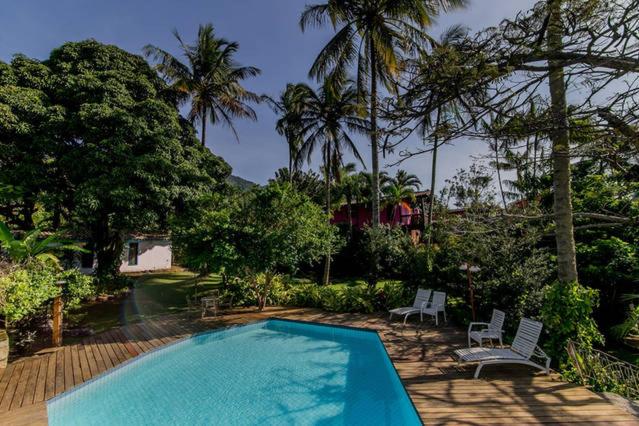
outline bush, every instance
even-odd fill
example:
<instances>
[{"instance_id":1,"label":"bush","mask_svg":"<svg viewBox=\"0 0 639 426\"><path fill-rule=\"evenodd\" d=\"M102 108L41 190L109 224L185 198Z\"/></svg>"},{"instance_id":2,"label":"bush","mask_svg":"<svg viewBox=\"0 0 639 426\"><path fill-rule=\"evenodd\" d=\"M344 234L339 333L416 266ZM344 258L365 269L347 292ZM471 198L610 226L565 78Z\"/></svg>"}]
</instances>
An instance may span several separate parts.
<instances>
[{"instance_id":1,"label":"bush","mask_svg":"<svg viewBox=\"0 0 639 426\"><path fill-rule=\"evenodd\" d=\"M407 262L413 257L409 254L416 250L413 243L402 228L384 225L376 227L364 227L355 255L355 258L362 268L364 277L370 286L375 286L380 279L386 277L395 277L400 276L406 271L409 266Z\"/></svg>"},{"instance_id":2,"label":"bush","mask_svg":"<svg viewBox=\"0 0 639 426\"><path fill-rule=\"evenodd\" d=\"M57 276L57 280L64 280L65 284L63 288L63 298L65 310L72 309L79 306L82 301L96 294L96 288L94 284L93 278L80 272L78 269L73 268L62 272Z\"/></svg>"},{"instance_id":3,"label":"bush","mask_svg":"<svg viewBox=\"0 0 639 426\"><path fill-rule=\"evenodd\" d=\"M567 359L566 347L568 340L573 339L586 348L591 348L595 344L603 344L604 340L592 316L593 310L597 307L598 294L596 290L585 287L576 282L566 284L566 283L555 282L544 290L544 302L541 311L541 319L545 328L547 337L544 344L546 352L561 369L565 368Z\"/></svg>"},{"instance_id":4,"label":"bush","mask_svg":"<svg viewBox=\"0 0 639 426\"><path fill-rule=\"evenodd\" d=\"M14 268L8 273L0 277L0 313L7 324L11 324L37 312L47 301L59 294L59 289L56 284L58 278L56 269L51 265L35 260Z\"/></svg>"}]
</instances>

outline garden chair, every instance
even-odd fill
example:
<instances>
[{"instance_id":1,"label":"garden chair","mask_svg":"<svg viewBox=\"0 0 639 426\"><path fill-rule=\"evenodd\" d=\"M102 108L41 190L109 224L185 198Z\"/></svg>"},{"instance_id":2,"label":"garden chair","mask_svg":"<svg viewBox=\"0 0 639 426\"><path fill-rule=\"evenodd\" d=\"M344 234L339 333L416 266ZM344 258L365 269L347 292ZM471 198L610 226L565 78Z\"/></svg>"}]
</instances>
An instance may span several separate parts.
<instances>
[{"instance_id":1,"label":"garden chair","mask_svg":"<svg viewBox=\"0 0 639 426\"><path fill-rule=\"evenodd\" d=\"M493 309L491 320L489 323L481 322L470 322L468 329L468 346L470 349L472 341L478 342L480 347L483 347L483 340L486 339L490 340L492 346L493 339L499 340L500 347L503 347L502 337L503 331L503 326L505 318L505 312L495 309ZM474 330L472 329L477 326L484 326L484 328L480 330Z\"/></svg>"},{"instance_id":2,"label":"garden chair","mask_svg":"<svg viewBox=\"0 0 639 426\"><path fill-rule=\"evenodd\" d=\"M393 309L389 311L390 315L388 320L391 320L393 315L404 315L403 325L405 325L408 317L413 314L420 313L420 321L423 321L423 311L428 304L431 294L431 289L423 289L419 288L414 300L413 306L409 307L402 307Z\"/></svg>"},{"instance_id":3,"label":"garden chair","mask_svg":"<svg viewBox=\"0 0 639 426\"><path fill-rule=\"evenodd\" d=\"M458 359L458 363L467 362L479 362L474 375L475 380L479 377L482 367L486 365L505 364L519 364L528 365L537 368L550 374L550 363L551 359L539 348L538 343L543 324L526 318L521 319L515 338L510 348L491 348L479 347L459 349L454 352ZM545 365L541 365L530 360L533 356L537 358L545 360Z\"/></svg>"},{"instance_id":4,"label":"garden chair","mask_svg":"<svg viewBox=\"0 0 639 426\"><path fill-rule=\"evenodd\" d=\"M444 292L434 291L432 300L423 310L423 314L429 315L435 318L436 325L438 325L438 316L439 312L443 312L444 322L447 322L446 315L445 307L446 301L446 293Z\"/></svg>"}]
</instances>

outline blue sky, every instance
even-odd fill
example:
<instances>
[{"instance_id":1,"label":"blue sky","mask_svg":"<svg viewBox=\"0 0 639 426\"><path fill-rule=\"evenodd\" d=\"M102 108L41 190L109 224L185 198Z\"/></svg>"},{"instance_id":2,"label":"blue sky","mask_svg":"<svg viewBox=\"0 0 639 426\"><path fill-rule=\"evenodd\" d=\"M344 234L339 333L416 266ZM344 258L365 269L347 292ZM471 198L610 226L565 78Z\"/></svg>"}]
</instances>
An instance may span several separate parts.
<instances>
[{"instance_id":1,"label":"blue sky","mask_svg":"<svg viewBox=\"0 0 639 426\"><path fill-rule=\"evenodd\" d=\"M188 42L193 39L199 24L212 22L218 35L240 43L238 58L239 63L261 67L262 75L247 82L247 87L256 92L276 96L288 82L308 81L307 74L313 59L332 34L330 29L312 29L302 34L298 25L300 14L308 0L111 0L107 1L75 0L28 0L24 1L4 1L0 15L0 60L7 61L17 52L40 59L46 58L51 50L64 42L93 38L101 42L113 44L133 53L140 53L143 46L152 43L178 55L177 45L171 33L175 27ZM236 142L230 130L224 127L208 128L207 141L210 149L231 164L236 175L261 183L273 176L275 169L287 165L287 149L283 139L274 130L275 116L266 105L257 106L258 122L237 121L236 126L240 135L240 144ZM469 8L440 17L430 33L436 35L452 24L460 23L476 30L496 25L504 18L514 16L517 11L530 8L534 0L470 0ZM444 180L454 175L456 169L467 166L486 151L485 144L477 141L461 141L452 146L443 147L440 155L437 183L440 188ZM401 167L419 176L427 186L430 180L430 155L425 155L403 163ZM360 151L368 163L370 149L365 139L358 138ZM391 157L382 164L392 163L396 157ZM316 169L320 166L316 160L310 167ZM418 140L410 140L409 145L419 144Z\"/></svg>"}]
</instances>

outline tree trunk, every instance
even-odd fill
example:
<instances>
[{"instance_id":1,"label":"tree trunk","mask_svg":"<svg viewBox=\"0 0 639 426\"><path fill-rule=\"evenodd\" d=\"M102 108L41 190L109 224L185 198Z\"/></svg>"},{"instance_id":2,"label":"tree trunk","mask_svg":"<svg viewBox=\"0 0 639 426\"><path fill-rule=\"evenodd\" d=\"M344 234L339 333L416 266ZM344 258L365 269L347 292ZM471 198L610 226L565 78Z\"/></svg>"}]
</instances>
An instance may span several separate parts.
<instances>
[{"instance_id":1,"label":"tree trunk","mask_svg":"<svg viewBox=\"0 0 639 426\"><path fill-rule=\"evenodd\" d=\"M430 195L428 213L428 218L427 225L428 229L427 248L429 254L432 242L432 227L435 193L436 170L437 164L438 142L438 134L435 132L434 143L432 160L431 169L431 178ZM438 108L437 112L436 125L436 132L437 132L440 120L440 112Z\"/></svg>"},{"instance_id":2,"label":"tree trunk","mask_svg":"<svg viewBox=\"0 0 639 426\"><path fill-rule=\"evenodd\" d=\"M503 184L501 178L500 168L499 161L499 150L498 141L499 140L495 139L495 150L496 168L499 187L504 210L505 209L507 208L506 202L503 189Z\"/></svg>"},{"instance_id":3,"label":"tree trunk","mask_svg":"<svg viewBox=\"0 0 639 426\"><path fill-rule=\"evenodd\" d=\"M349 234L352 235L353 228L352 219L352 199L349 195L347 198L347 213L349 225Z\"/></svg>"},{"instance_id":4,"label":"tree trunk","mask_svg":"<svg viewBox=\"0 0 639 426\"><path fill-rule=\"evenodd\" d=\"M201 142L203 147L207 146L206 145L206 130L207 112L206 107L204 107L202 113L202 118L201 116L202 121L201 134Z\"/></svg>"},{"instance_id":5,"label":"tree trunk","mask_svg":"<svg viewBox=\"0 0 639 426\"><path fill-rule=\"evenodd\" d=\"M114 232L109 229L106 218L102 218L102 220L93 227L92 236L92 242L95 249L97 264L96 275L101 282L101 286L108 286L108 281L119 274L120 261L123 250L124 241L120 232Z\"/></svg>"},{"instance_id":6,"label":"tree trunk","mask_svg":"<svg viewBox=\"0 0 639 426\"><path fill-rule=\"evenodd\" d=\"M330 225L331 209L331 193L330 180L331 174L330 169L331 165L330 158L331 152L330 142L326 144L326 156L324 164L325 169L326 203L326 208L327 220ZM324 285L328 285L330 281L330 272L331 254L330 247L325 257L323 277L322 281Z\"/></svg>"},{"instance_id":7,"label":"tree trunk","mask_svg":"<svg viewBox=\"0 0 639 426\"><path fill-rule=\"evenodd\" d=\"M565 283L577 281L576 254L572 218L570 156L570 143L569 126L566 102L566 91L563 67L560 62L549 60L549 83L553 128L550 136L552 143L554 207L555 230L557 251L558 277L560 282ZM562 36L563 30L561 19L561 0L548 0L549 12L548 39L547 46L549 51L558 52L562 50L563 46Z\"/></svg>"},{"instance_id":8,"label":"tree trunk","mask_svg":"<svg viewBox=\"0 0 639 426\"><path fill-rule=\"evenodd\" d=\"M373 40L369 40L370 52L371 85L370 102L370 118L371 132L370 136L371 140L372 168L372 226L379 226L380 222L380 210L379 187L379 167L377 129L377 84L376 55Z\"/></svg>"},{"instance_id":9,"label":"tree trunk","mask_svg":"<svg viewBox=\"0 0 639 426\"><path fill-rule=\"evenodd\" d=\"M289 162L288 166L289 174L289 183L292 184L293 180L293 150L291 145L289 142Z\"/></svg>"}]
</instances>

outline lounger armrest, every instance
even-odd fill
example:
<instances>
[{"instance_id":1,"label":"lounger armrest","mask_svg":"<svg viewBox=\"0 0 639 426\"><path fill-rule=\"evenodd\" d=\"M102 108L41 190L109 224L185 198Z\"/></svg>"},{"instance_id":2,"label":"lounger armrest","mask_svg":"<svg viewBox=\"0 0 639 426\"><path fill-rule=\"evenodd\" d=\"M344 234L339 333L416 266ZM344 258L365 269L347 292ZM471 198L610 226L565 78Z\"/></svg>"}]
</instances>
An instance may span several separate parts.
<instances>
[{"instance_id":1,"label":"lounger armrest","mask_svg":"<svg viewBox=\"0 0 639 426\"><path fill-rule=\"evenodd\" d=\"M545 363L546 371L549 375L550 370L550 367L551 359L538 345L537 347L536 345L534 353L533 351L533 356L542 359Z\"/></svg>"},{"instance_id":2,"label":"lounger armrest","mask_svg":"<svg viewBox=\"0 0 639 426\"><path fill-rule=\"evenodd\" d=\"M468 330L469 334L471 332L473 327L476 326L480 325L484 325L486 326L490 324L483 322L472 322L470 323L469 324Z\"/></svg>"}]
</instances>

